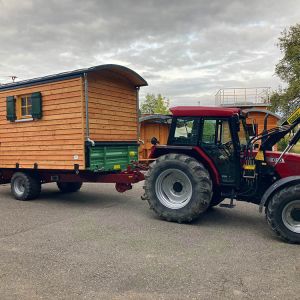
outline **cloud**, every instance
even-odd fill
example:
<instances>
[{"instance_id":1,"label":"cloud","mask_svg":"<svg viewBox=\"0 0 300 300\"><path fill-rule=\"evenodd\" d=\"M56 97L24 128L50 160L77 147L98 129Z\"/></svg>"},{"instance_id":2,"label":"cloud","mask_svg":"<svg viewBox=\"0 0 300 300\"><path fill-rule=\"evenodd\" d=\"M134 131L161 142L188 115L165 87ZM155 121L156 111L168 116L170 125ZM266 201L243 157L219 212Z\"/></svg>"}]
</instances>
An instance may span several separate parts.
<instances>
[{"instance_id":1,"label":"cloud","mask_svg":"<svg viewBox=\"0 0 300 300\"><path fill-rule=\"evenodd\" d=\"M105 63L117 63L126 65L141 74L149 82L150 86L141 90L141 98L148 92L161 93L171 100L172 105L183 104L212 103L215 93L220 88L226 87L269 86L275 87L280 83L273 74L275 65L281 55L276 45L277 39L284 27L291 25L299 21L300 13L297 1L290 0L282 1L255 0L251 1L204 1L196 0L180 1L154 0L150 1L126 0L87 0L83 1L33 0L0 0L0 83L8 79L4 75L16 75L22 79Z\"/></svg>"}]
</instances>

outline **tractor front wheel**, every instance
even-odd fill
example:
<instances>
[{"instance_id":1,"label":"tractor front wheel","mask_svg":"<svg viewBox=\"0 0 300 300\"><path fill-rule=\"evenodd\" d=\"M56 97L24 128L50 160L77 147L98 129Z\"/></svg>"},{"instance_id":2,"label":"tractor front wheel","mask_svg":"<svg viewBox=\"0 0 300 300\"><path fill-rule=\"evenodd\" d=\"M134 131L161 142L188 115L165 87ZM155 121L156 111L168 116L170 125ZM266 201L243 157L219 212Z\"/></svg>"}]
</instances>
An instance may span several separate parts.
<instances>
[{"instance_id":1,"label":"tractor front wheel","mask_svg":"<svg viewBox=\"0 0 300 300\"><path fill-rule=\"evenodd\" d=\"M151 208L162 218L168 221L183 222L190 222L196 218L209 207L212 196L212 182L208 171L202 164L195 159L186 155L178 154L168 154L160 157L151 165L145 179L145 197L148 201Z\"/></svg>"},{"instance_id":2,"label":"tractor front wheel","mask_svg":"<svg viewBox=\"0 0 300 300\"><path fill-rule=\"evenodd\" d=\"M284 188L275 194L269 202L266 210L266 214L267 220L274 232L282 239L287 242L294 243L300 243L300 184L295 185Z\"/></svg>"}]
</instances>

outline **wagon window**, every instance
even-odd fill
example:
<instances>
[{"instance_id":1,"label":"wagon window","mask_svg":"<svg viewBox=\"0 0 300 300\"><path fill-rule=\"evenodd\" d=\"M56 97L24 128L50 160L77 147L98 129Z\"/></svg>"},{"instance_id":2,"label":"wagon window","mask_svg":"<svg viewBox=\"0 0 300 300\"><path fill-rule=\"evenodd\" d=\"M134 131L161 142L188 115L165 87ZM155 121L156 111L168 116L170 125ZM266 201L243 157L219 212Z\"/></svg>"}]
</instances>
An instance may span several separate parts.
<instances>
[{"instance_id":1,"label":"wagon window","mask_svg":"<svg viewBox=\"0 0 300 300\"><path fill-rule=\"evenodd\" d=\"M41 92L36 92L27 95L9 96L6 97L6 119L11 122L33 121L34 120L42 119L43 114L42 107L42 96Z\"/></svg>"},{"instance_id":2,"label":"wagon window","mask_svg":"<svg viewBox=\"0 0 300 300\"><path fill-rule=\"evenodd\" d=\"M31 95L23 95L17 97L16 107L17 119L25 119L32 118L32 102Z\"/></svg>"}]
</instances>

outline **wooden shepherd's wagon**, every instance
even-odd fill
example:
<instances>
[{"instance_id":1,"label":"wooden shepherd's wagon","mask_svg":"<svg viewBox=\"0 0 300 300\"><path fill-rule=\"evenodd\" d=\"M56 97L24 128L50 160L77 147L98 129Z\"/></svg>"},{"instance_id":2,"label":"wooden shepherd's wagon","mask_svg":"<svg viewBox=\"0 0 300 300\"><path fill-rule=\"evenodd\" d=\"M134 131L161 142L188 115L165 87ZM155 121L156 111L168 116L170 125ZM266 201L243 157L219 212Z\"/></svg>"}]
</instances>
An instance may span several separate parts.
<instances>
[{"instance_id":1,"label":"wooden shepherd's wagon","mask_svg":"<svg viewBox=\"0 0 300 300\"><path fill-rule=\"evenodd\" d=\"M118 191L123 191L130 188L131 184L142 179L142 174L133 168L138 159L138 148L139 128L138 124L139 88L148 84L140 75L130 69L117 65L103 65L94 67L8 84L0 85L0 177L1 183L11 183L13 195L18 199L23 200L36 198L39 194L41 189L41 183L57 182L60 189L64 192L70 192L78 190L84 181L93 182L116 182Z\"/></svg>"}]
</instances>

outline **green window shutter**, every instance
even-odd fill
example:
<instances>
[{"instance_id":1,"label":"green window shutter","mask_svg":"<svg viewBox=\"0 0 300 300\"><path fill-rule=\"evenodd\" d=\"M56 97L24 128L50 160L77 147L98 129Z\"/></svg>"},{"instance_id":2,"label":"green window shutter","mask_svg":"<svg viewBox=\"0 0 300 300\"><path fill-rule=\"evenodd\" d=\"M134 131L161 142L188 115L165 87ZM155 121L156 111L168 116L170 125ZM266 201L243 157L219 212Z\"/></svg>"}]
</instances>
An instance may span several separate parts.
<instances>
[{"instance_id":1,"label":"green window shutter","mask_svg":"<svg viewBox=\"0 0 300 300\"><path fill-rule=\"evenodd\" d=\"M42 117L42 96L40 92L36 92L31 95L32 105L32 117L35 119L41 119Z\"/></svg>"},{"instance_id":2,"label":"green window shutter","mask_svg":"<svg viewBox=\"0 0 300 300\"><path fill-rule=\"evenodd\" d=\"M7 120L13 122L16 120L16 101L14 97L15 96L9 96L6 98L7 104Z\"/></svg>"}]
</instances>

